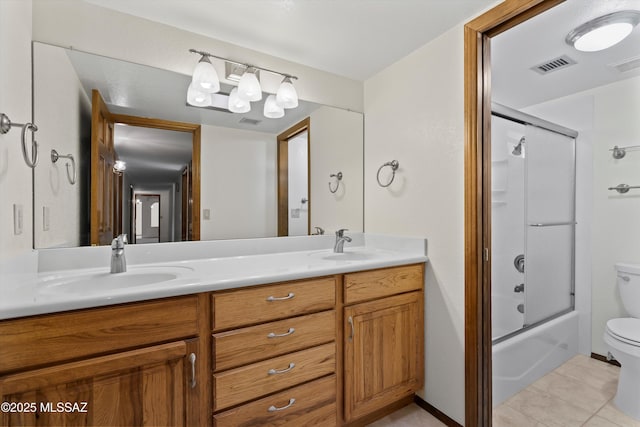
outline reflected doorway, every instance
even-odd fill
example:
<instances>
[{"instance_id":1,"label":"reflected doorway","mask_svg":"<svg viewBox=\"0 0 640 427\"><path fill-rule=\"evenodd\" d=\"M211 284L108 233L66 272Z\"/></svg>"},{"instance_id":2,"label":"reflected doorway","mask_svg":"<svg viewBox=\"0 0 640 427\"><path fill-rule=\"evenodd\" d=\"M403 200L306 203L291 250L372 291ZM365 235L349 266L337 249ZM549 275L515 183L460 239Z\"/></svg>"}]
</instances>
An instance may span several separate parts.
<instances>
[{"instance_id":1,"label":"reflected doorway","mask_svg":"<svg viewBox=\"0 0 640 427\"><path fill-rule=\"evenodd\" d=\"M147 194L135 193L135 206L134 215L135 219L133 223L134 229L132 234L135 236L135 243L141 244L148 243L159 243L161 234L161 223L166 217L161 216L161 198L160 194Z\"/></svg>"},{"instance_id":2,"label":"reflected doorway","mask_svg":"<svg viewBox=\"0 0 640 427\"><path fill-rule=\"evenodd\" d=\"M310 234L310 161L309 157L310 149L310 118L306 118L277 136L278 147L277 151L278 181L278 236L300 236Z\"/></svg>"}]
</instances>

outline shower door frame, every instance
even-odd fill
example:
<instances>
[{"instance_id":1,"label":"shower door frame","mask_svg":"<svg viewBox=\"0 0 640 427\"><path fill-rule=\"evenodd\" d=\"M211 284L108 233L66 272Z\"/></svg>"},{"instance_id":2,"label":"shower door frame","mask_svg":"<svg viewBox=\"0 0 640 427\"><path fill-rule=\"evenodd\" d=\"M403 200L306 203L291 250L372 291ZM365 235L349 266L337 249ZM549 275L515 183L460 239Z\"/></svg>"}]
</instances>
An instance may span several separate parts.
<instances>
[{"instance_id":1,"label":"shower door frame","mask_svg":"<svg viewBox=\"0 0 640 427\"><path fill-rule=\"evenodd\" d=\"M491 157L490 147L491 93L490 39L495 36L565 1L563 0L506 0L466 24L464 28L464 77L465 193L465 423L466 427L490 426L492 421L491 322L491 169L490 165Z\"/></svg>"}]
</instances>

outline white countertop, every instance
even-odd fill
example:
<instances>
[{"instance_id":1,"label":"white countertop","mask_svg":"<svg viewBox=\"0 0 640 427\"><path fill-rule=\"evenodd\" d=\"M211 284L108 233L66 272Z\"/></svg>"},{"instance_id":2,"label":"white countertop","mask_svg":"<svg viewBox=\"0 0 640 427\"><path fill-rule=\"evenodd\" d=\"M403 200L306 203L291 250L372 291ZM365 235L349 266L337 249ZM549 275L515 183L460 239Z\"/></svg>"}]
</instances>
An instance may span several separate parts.
<instances>
[{"instance_id":1,"label":"white countertop","mask_svg":"<svg viewBox=\"0 0 640 427\"><path fill-rule=\"evenodd\" d=\"M427 262L425 239L373 235L358 233L353 238L353 245L346 244L343 255L332 253L332 239L326 236L271 239L247 239L242 241L188 242L173 244L127 246L125 252L132 252L131 258L141 262L129 262L126 275L145 273L177 272L177 277L163 282L111 289L99 283L96 278L106 278L111 284L117 275L109 275L108 256L110 248L79 248L41 251L38 261L39 267L35 274L10 275L0 271L3 278L20 277L4 288L0 300L0 319L5 319L86 308L227 289L409 264ZM59 261L71 257L84 268L69 268L73 263ZM54 284L73 282L73 286L61 291ZM54 269L54 263L65 269ZM105 266L96 267L97 260ZM95 251L101 256L94 256Z\"/></svg>"}]
</instances>

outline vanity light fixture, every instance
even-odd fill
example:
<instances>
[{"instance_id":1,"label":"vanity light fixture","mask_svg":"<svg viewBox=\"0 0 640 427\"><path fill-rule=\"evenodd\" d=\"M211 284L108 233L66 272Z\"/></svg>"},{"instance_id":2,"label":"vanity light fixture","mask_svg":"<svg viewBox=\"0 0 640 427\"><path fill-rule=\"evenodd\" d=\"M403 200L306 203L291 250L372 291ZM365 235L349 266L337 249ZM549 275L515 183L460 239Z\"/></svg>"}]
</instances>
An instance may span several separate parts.
<instances>
[{"instance_id":1,"label":"vanity light fixture","mask_svg":"<svg viewBox=\"0 0 640 427\"><path fill-rule=\"evenodd\" d=\"M265 68L239 62L194 49L188 49L191 52L202 56L194 71L192 82L188 89L187 100L190 105L202 107L210 106L212 102L212 94L220 90L220 85L218 77L210 58L215 58L225 62L226 79L233 81L238 81L238 87L233 89L229 97L229 110L236 113L242 113L250 111L250 102L260 101L262 97L262 90L259 80L259 72L263 71L282 76L283 80L278 89L276 95L271 95L267 98L273 97L271 101L265 102L264 113L267 118L278 118L284 116L284 109L294 108L298 107L298 96L292 81L299 79L295 76Z\"/></svg>"},{"instance_id":2,"label":"vanity light fixture","mask_svg":"<svg viewBox=\"0 0 640 427\"><path fill-rule=\"evenodd\" d=\"M590 52L603 50L613 46L626 38L640 21L640 11L625 10L612 13L591 20L581 25L570 32L565 39L566 43L572 46L579 51Z\"/></svg>"},{"instance_id":3,"label":"vanity light fixture","mask_svg":"<svg viewBox=\"0 0 640 427\"><path fill-rule=\"evenodd\" d=\"M263 113L265 117L270 118L279 118L283 117L285 113L283 107L277 103L276 96L271 94L267 98L265 102L264 107Z\"/></svg>"},{"instance_id":4,"label":"vanity light fixture","mask_svg":"<svg viewBox=\"0 0 640 427\"><path fill-rule=\"evenodd\" d=\"M231 92L229 96L228 103L228 108L230 112L237 113L244 113L249 112L251 108L250 105L250 101L241 98L238 94L238 88L234 87Z\"/></svg>"}]
</instances>

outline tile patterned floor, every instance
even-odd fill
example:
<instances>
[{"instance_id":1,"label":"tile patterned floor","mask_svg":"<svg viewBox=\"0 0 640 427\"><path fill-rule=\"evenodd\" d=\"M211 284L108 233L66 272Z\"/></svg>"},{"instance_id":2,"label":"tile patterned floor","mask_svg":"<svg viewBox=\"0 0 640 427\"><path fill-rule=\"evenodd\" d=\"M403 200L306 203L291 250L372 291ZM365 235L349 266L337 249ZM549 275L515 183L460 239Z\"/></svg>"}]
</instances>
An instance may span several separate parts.
<instances>
[{"instance_id":1,"label":"tile patterned floor","mask_svg":"<svg viewBox=\"0 0 640 427\"><path fill-rule=\"evenodd\" d=\"M629 417L619 411L614 405L612 401L616 391L619 368L583 355L578 355L495 408L493 412L493 427L569 427L573 426L598 427L640 427L640 422Z\"/></svg>"},{"instance_id":2,"label":"tile patterned floor","mask_svg":"<svg viewBox=\"0 0 640 427\"><path fill-rule=\"evenodd\" d=\"M583 355L578 355L495 408L493 412L493 427L500 427L640 427L640 422L629 417L619 411L612 402L616 391L619 368ZM441 427L445 425L414 403L370 425L370 427Z\"/></svg>"}]
</instances>

